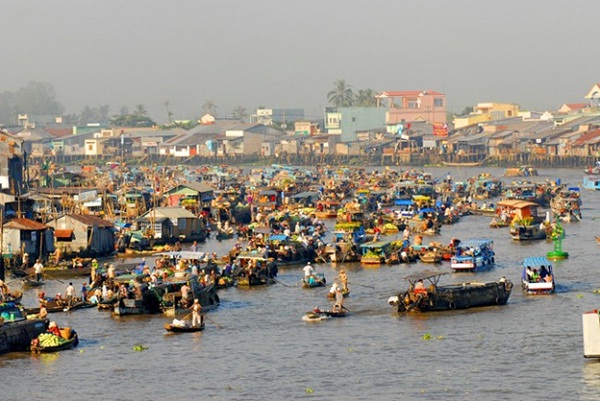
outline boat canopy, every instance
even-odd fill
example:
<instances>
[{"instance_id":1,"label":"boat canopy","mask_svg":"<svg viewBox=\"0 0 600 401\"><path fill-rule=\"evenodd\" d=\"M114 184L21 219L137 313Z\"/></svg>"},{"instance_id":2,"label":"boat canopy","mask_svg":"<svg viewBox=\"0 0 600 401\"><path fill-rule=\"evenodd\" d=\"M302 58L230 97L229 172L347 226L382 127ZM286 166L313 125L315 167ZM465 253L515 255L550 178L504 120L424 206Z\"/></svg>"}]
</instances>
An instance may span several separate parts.
<instances>
[{"instance_id":1,"label":"boat canopy","mask_svg":"<svg viewBox=\"0 0 600 401\"><path fill-rule=\"evenodd\" d=\"M460 248L478 248L489 247L493 244L493 240L489 239L471 239L473 240L469 240L461 241L459 245L457 246Z\"/></svg>"},{"instance_id":2,"label":"boat canopy","mask_svg":"<svg viewBox=\"0 0 600 401\"><path fill-rule=\"evenodd\" d=\"M371 242L359 245L362 247L360 248L377 249L383 248L390 245L391 243L391 241L379 241L375 242Z\"/></svg>"},{"instance_id":3,"label":"boat canopy","mask_svg":"<svg viewBox=\"0 0 600 401\"><path fill-rule=\"evenodd\" d=\"M537 203L523 200L513 199L509 199L511 200L501 200L497 202L497 206L510 208L519 209L530 207L539 207L541 206Z\"/></svg>"},{"instance_id":4,"label":"boat canopy","mask_svg":"<svg viewBox=\"0 0 600 401\"><path fill-rule=\"evenodd\" d=\"M282 234L273 234L275 235L271 235L268 239L270 241L286 241L290 238L286 235Z\"/></svg>"},{"instance_id":5,"label":"boat canopy","mask_svg":"<svg viewBox=\"0 0 600 401\"><path fill-rule=\"evenodd\" d=\"M425 270L420 272L414 273L403 278L405 279L412 283L413 283L420 280L433 279L438 279L443 275L449 274L446 272L442 272L431 270Z\"/></svg>"},{"instance_id":6,"label":"boat canopy","mask_svg":"<svg viewBox=\"0 0 600 401\"><path fill-rule=\"evenodd\" d=\"M542 256L543 257L528 257L524 258L524 260L523 264L526 269L526 267L537 268L542 266L551 267L551 263L547 258Z\"/></svg>"},{"instance_id":7,"label":"boat canopy","mask_svg":"<svg viewBox=\"0 0 600 401\"><path fill-rule=\"evenodd\" d=\"M410 206L414 204L415 203L411 200L405 199L398 199L395 201L395 205L398 206Z\"/></svg>"},{"instance_id":8,"label":"boat canopy","mask_svg":"<svg viewBox=\"0 0 600 401\"><path fill-rule=\"evenodd\" d=\"M159 256L168 257L173 259L177 259L192 260L198 259L198 260L202 259L206 256L205 252L180 251L171 251L169 252L161 252L153 254L152 256Z\"/></svg>"}]
</instances>

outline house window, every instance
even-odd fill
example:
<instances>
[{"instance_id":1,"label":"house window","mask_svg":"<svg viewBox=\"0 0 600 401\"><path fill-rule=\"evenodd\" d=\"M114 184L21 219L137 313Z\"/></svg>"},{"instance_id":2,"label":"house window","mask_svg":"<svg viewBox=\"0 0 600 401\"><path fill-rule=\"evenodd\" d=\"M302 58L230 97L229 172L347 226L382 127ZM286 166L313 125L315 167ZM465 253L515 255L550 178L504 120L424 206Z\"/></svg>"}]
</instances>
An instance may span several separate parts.
<instances>
[{"instance_id":1,"label":"house window","mask_svg":"<svg viewBox=\"0 0 600 401\"><path fill-rule=\"evenodd\" d=\"M442 107L444 106L443 101L443 99L439 98L435 98L434 101L434 107Z\"/></svg>"},{"instance_id":2,"label":"house window","mask_svg":"<svg viewBox=\"0 0 600 401\"><path fill-rule=\"evenodd\" d=\"M88 149L89 151L93 151L93 145L89 144L91 145L88 145Z\"/></svg>"},{"instance_id":3,"label":"house window","mask_svg":"<svg viewBox=\"0 0 600 401\"><path fill-rule=\"evenodd\" d=\"M411 108L415 109L419 107L419 102L417 102L417 99L408 99L408 104L407 102L408 108Z\"/></svg>"}]
</instances>

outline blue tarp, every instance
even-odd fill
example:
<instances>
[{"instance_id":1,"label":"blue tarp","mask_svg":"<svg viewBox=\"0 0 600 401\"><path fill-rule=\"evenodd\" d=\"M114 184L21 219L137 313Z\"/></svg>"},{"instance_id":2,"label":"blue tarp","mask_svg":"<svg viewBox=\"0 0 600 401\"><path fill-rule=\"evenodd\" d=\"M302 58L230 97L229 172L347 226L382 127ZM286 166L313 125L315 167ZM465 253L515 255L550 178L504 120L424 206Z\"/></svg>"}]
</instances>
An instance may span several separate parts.
<instances>
[{"instance_id":1,"label":"blue tarp","mask_svg":"<svg viewBox=\"0 0 600 401\"><path fill-rule=\"evenodd\" d=\"M399 199L395 201L395 205L398 206L409 206L414 204L415 203L411 200L405 199Z\"/></svg>"}]
</instances>

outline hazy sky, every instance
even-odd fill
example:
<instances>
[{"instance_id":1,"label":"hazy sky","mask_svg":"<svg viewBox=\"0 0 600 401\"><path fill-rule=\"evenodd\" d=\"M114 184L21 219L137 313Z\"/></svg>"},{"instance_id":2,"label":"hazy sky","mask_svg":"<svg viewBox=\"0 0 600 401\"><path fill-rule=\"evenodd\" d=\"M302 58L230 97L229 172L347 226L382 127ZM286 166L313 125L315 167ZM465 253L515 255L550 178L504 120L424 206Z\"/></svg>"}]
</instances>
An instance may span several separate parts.
<instances>
[{"instance_id":1,"label":"hazy sky","mask_svg":"<svg viewBox=\"0 0 600 401\"><path fill-rule=\"evenodd\" d=\"M109 104L113 115L123 106L145 105L151 117L158 122L166 121L165 100L178 119L197 118L205 101L212 100L218 105L218 115L224 117L239 105L251 111L260 106L279 108L304 107L308 118L320 118L335 80L343 79L355 89L394 90L437 90L447 95L449 111L459 112L479 102L492 101L518 103L522 108L534 110L555 109L563 103L585 102L583 97L600 78L600 55L597 35L600 0L559 1L553 0L367 0L218 0L214 1L194 0L0 0L2 15L0 92L15 90L34 80L52 84L67 113L79 113L86 104L92 107Z\"/></svg>"}]
</instances>

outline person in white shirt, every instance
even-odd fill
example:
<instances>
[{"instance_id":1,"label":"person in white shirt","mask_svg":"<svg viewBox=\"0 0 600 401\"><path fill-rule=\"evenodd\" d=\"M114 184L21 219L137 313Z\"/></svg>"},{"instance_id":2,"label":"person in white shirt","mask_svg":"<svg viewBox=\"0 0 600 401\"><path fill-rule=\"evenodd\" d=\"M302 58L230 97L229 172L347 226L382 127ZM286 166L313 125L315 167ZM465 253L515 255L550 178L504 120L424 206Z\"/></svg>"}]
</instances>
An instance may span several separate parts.
<instances>
[{"instance_id":1,"label":"person in white shirt","mask_svg":"<svg viewBox=\"0 0 600 401\"><path fill-rule=\"evenodd\" d=\"M43 269L44 269L41 259L37 259L37 260L33 267L36 275L36 279L38 282L42 280Z\"/></svg>"},{"instance_id":2,"label":"person in white shirt","mask_svg":"<svg viewBox=\"0 0 600 401\"><path fill-rule=\"evenodd\" d=\"M312 275L314 274L314 268L312 267L310 262L308 262L306 266L303 269L306 280L307 279Z\"/></svg>"},{"instance_id":3,"label":"person in white shirt","mask_svg":"<svg viewBox=\"0 0 600 401\"><path fill-rule=\"evenodd\" d=\"M67 302L67 306L70 307L72 306L74 298L75 298L75 289L72 283L73 282L70 282L68 287L66 288L65 293L66 298Z\"/></svg>"}]
</instances>

